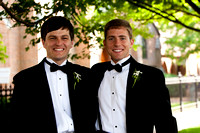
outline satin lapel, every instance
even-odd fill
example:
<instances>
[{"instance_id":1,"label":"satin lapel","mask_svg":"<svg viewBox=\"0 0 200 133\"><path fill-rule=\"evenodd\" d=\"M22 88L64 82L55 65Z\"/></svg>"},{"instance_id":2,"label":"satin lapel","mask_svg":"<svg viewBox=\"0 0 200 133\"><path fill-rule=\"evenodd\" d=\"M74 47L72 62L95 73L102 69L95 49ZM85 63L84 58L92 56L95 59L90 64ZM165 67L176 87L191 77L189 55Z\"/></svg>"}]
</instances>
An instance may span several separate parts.
<instances>
[{"instance_id":1,"label":"satin lapel","mask_svg":"<svg viewBox=\"0 0 200 133\"><path fill-rule=\"evenodd\" d=\"M37 77L39 77L39 81L38 85L41 85L42 90L46 92L45 93L46 95L51 97L50 89L47 78L46 72L44 66L44 58L43 61L38 64L38 74L41 75Z\"/></svg>"},{"instance_id":2,"label":"satin lapel","mask_svg":"<svg viewBox=\"0 0 200 133\"><path fill-rule=\"evenodd\" d=\"M91 80L93 80L95 84L94 83L96 89L97 87L98 89L97 88L97 92L99 88L100 87L101 81L102 81L104 77L104 73L107 71L108 67L108 66L110 63L111 62L106 62L101 65L99 65L99 67L95 73L96 76L91 78L94 78ZM98 95L98 92L97 93Z\"/></svg>"},{"instance_id":3,"label":"satin lapel","mask_svg":"<svg viewBox=\"0 0 200 133\"><path fill-rule=\"evenodd\" d=\"M44 65L44 58L43 61L38 64L38 69L37 67L38 71L37 70L38 74L38 81L37 79L38 89L39 89L38 92L39 93L43 96L42 97L41 99L45 99L46 103L44 104L48 105L46 111L47 109L47 111L49 118L50 121L48 122L52 121L53 127L54 125L55 130L57 130L56 125L56 121L54 113L53 101L52 100L50 89L48 82L48 81ZM39 98L41 97L36 97Z\"/></svg>"},{"instance_id":4,"label":"satin lapel","mask_svg":"<svg viewBox=\"0 0 200 133\"><path fill-rule=\"evenodd\" d=\"M74 93L76 88L74 88L74 82L75 84L74 79L73 72L71 71L72 72L68 72L67 75L68 85L69 93L70 101L72 97L73 98L72 96L74 96Z\"/></svg>"},{"instance_id":5,"label":"satin lapel","mask_svg":"<svg viewBox=\"0 0 200 133\"><path fill-rule=\"evenodd\" d=\"M137 65L137 62L131 57L132 59L130 65L128 76L127 82L126 95L126 109L125 107L126 115L126 120L127 132L133 132L131 131L130 130L129 126L132 120L131 118L134 118L131 116L135 115L139 115L134 113L134 111L133 113L131 109L135 107L132 106L135 100L134 94L135 86L132 88L133 82L134 84L134 79L132 77L133 74L135 69L136 69ZM131 129L132 131L132 126ZM137 98L136 100L138 100Z\"/></svg>"},{"instance_id":6,"label":"satin lapel","mask_svg":"<svg viewBox=\"0 0 200 133\"><path fill-rule=\"evenodd\" d=\"M137 62L131 57L132 59L130 65L128 77L127 84L127 92L128 90L129 89L133 88L134 80L134 78L132 76L137 66Z\"/></svg>"},{"instance_id":7,"label":"satin lapel","mask_svg":"<svg viewBox=\"0 0 200 133\"><path fill-rule=\"evenodd\" d=\"M44 66L44 58L43 61L38 64L38 74L41 76L38 76L39 78L38 86L42 86L40 87L40 91L42 91L44 97L47 97L45 98L49 100L45 100L49 102L50 103L48 103L50 107L50 109L51 107L53 111L54 110L53 108L53 104L51 96L50 88L47 77L46 72Z\"/></svg>"},{"instance_id":8,"label":"satin lapel","mask_svg":"<svg viewBox=\"0 0 200 133\"><path fill-rule=\"evenodd\" d=\"M66 69L68 70L67 75L68 85L69 97L71 106L71 110L73 110L74 105L75 101L74 97L75 99L75 89L77 88L74 88L74 82L75 84L74 77L73 73L75 72L73 68L73 64L69 62L67 64L67 68Z\"/></svg>"}]
</instances>

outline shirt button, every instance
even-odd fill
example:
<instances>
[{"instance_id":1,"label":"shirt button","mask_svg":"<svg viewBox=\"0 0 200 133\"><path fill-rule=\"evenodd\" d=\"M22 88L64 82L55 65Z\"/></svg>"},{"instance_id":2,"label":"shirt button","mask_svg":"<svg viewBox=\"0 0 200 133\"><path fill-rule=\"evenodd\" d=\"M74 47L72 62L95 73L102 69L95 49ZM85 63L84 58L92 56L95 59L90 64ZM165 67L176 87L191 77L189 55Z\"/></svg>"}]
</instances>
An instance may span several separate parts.
<instances>
[{"instance_id":1,"label":"shirt button","mask_svg":"<svg viewBox=\"0 0 200 133\"><path fill-rule=\"evenodd\" d=\"M115 111L115 109L112 110Z\"/></svg>"},{"instance_id":2,"label":"shirt button","mask_svg":"<svg viewBox=\"0 0 200 133\"><path fill-rule=\"evenodd\" d=\"M117 128L117 126L114 127Z\"/></svg>"},{"instance_id":3,"label":"shirt button","mask_svg":"<svg viewBox=\"0 0 200 133\"><path fill-rule=\"evenodd\" d=\"M58 79L61 80L61 78Z\"/></svg>"},{"instance_id":4,"label":"shirt button","mask_svg":"<svg viewBox=\"0 0 200 133\"><path fill-rule=\"evenodd\" d=\"M114 95L114 92L111 93Z\"/></svg>"},{"instance_id":5,"label":"shirt button","mask_svg":"<svg viewBox=\"0 0 200 133\"><path fill-rule=\"evenodd\" d=\"M62 94L59 95L62 96Z\"/></svg>"}]
</instances>

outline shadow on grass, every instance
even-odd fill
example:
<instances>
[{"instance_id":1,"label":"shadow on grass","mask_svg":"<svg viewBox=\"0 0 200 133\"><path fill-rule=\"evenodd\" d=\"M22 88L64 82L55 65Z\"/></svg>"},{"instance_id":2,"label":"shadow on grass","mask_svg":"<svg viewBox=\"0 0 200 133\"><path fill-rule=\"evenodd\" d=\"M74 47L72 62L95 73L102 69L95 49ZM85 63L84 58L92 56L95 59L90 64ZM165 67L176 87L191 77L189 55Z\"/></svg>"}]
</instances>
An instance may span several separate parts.
<instances>
[{"instance_id":1,"label":"shadow on grass","mask_svg":"<svg viewBox=\"0 0 200 133\"><path fill-rule=\"evenodd\" d=\"M200 133L200 127L192 127L194 128L190 128L179 131L178 133Z\"/></svg>"}]
</instances>

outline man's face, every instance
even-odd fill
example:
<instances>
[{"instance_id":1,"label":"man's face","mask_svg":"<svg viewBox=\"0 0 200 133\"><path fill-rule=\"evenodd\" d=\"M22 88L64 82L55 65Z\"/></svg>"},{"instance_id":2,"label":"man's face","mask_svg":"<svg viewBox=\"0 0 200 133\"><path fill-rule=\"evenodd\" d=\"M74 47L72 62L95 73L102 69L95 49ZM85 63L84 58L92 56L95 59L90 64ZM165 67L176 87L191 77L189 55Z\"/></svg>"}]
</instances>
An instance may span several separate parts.
<instances>
[{"instance_id":1,"label":"man's face","mask_svg":"<svg viewBox=\"0 0 200 133\"><path fill-rule=\"evenodd\" d=\"M121 28L109 29L107 32L107 36L105 40L104 39L104 44L105 48L110 56L111 56L111 59L116 63L122 59L129 56L129 50L132 46L134 41L132 40L134 39L130 39L127 29L123 27L119 27Z\"/></svg>"},{"instance_id":2,"label":"man's face","mask_svg":"<svg viewBox=\"0 0 200 133\"><path fill-rule=\"evenodd\" d=\"M67 29L57 29L59 30L52 31L48 33L47 33L45 42L43 39L43 45L47 52L47 57L51 59L56 62L56 63L60 65L61 64L67 59L69 51L72 47L73 46L73 42L70 37L69 30Z\"/></svg>"}]
</instances>

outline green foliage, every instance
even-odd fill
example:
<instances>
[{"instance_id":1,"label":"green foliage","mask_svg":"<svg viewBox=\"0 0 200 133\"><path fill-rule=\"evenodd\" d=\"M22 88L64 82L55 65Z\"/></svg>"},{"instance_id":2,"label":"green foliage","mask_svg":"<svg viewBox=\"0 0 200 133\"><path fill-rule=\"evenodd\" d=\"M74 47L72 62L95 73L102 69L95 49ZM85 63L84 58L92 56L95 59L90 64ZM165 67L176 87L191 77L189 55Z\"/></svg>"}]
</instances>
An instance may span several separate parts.
<instances>
[{"instance_id":1,"label":"green foliage","mask_svg":"<svg viewBox=\"0 0 200 133\"><path fill-rule=\"evenodd\" d=\"M35 0L15 0L14 3L4 3L3 0L0 0L0 4L4 10L0 11L0 19L6 18L11 18L14 22L13 27L22 26L20 25L26 26L25 34L28 34L24 36L25 39L28 35L34 36L40 32L40 28L42 23L48 18L59 13L61 13L67 18L71 20L75 27L75 33L78 39L76 42L75 46L79 46L82 42L88 48L93 47L97 43L89 43L90 38L94 38L100 43L99 47L103 47L103 28L105 24L110 20L114 18L121 18L132 22L133 33L136 37L136 35L140 35L146 38L154 36L149 33L149 29L145 26L149 23L157 22L161 25L161 29L165 31L171 27L177 32L173 39L169 39L166 43L170 45L171 47L168 53L172 55L172 52L173 48L178 46L186 57L190 54L199 51L198 44L199 44L200 20L200 4L199 0L131 0L65 0L53 0L48 3L42 4L39 2L35 2ZM88 50L83 50L81 54L71 55L71 58L76 58L89 57L86 51ZM40 38L36 38L30 41L30 45L35 45L40 42ZM190 44L195 44L196 48L187 51L183 51L184 49L189 47ZM184 30L184 36L180 35L178 32ZM173 27L169 24L173 21ZM88 11L93 11L89 13L88 17ZM25 49L28 50L29 46ZM168 57L174 58L173 56Z\"/></svg>"},{"instance_id":2,"label":"green foliage","mask_svg":"<svg viewBox=\"0 0 200 133\"><path fill-rule=\"evenodd\" d=\"M178 77L178 76L174 74L170 74L164 73L165 78Z\"/></svg>"},{"instance_id":3,"label":"green foliage","mask_svg":"<svg viewBox=\"0 0 200 133\"><path fill-rule=\"evenodd\" d=\"M1 63L5 63L5 58L9 58L8 57L6 54L6 46L4 46L2 41L0 41L0 61ZM2 39L2 35L0 33L0 39Z\"/></svg>"},{"instance_id":4,"label":"green foliage","mask_svg":"<svg viewBox=\"0 0 200 133\"><path fill-rule=\"evenodd\" d=\"M190 128L179 131L178 133L200 133L200 127L192 127L194 128Z\"/></svg>"},{"instance_id":5,"label":"green foliage","mask_svg":"<svg viewBox=\"0 0 200 133\"><path fill-rule=\"evenodd\" d=\"M164 31L171 31L171 34L173 34L173 36L167 39L165 42L167 44L168 48L166 51L166 56L170 57L171 59L175 59L177 63L179 63L183 62L188 58L190 54L199 53L200 49L200 40L199 35L200 37L200 32L193 31L189 29L183 27L173 23L168 24L170 25L165 24L161 24L161 25L160 29ZM178 57L173 54L178 52L179 51L181 52L181 56L177 58ZM190 25L195 26L196 24L192 22L191 23Z\"/></svg>"},{"instance_id":6,"label":"green foliage","mask_svg":"<svg viewBox=\"0 0 200 133\"><path fill-rule=\"evenodd\" d=\"M142 14L138 13L138 20L140 20L146 22L154 22L156 21L160 25L159 30L162 30L163 32L170 31L173 36L169 38L168 37L165 43L169 46L167 47L169 47L166 52L166 56L170 57L171 59L175 59L178 64L180 64L186 60L189 56L190 54L197 53L200 51L200 46L199 48L200 42L199 36L200 34L200 7L199 9L200 2L197 0L164 0L151 0L147 2L146 0L139 1L129 0L125 0L128 1L134 8L135 6L139 7L138 11L143 13ZM181 56L177 58L177 57L174 53L178 52L179 51L181 52Z\"/></svg>"}]
</instances>

